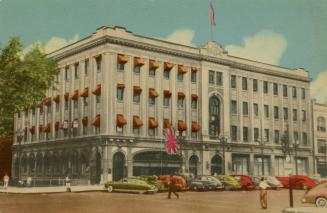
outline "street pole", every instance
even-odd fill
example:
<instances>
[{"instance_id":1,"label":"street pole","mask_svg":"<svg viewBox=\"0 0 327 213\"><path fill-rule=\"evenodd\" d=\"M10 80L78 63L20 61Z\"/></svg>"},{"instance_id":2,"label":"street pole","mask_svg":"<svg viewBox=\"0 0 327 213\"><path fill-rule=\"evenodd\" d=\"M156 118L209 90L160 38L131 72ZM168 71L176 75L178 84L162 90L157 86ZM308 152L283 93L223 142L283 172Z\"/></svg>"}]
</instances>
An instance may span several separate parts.
<instances>
[{"instance_id":1,"label":"street pole","mask_svg":"<svg viewBox=\"0 0 327 213\"><path fill-rule=\"evenodd\" d=\"M262 171L262 175L263 177L265 172L264 171L264 151L263 153L264 147L264 142L265 141L261 140L261 163Z\"/></svg>"},{"instance_id":2,"label":"street pole","mask_svg":"<svg viewBox=\"0 0 327 213\"><path fill-rule=\"evenodd\" d=\"M324 171L327 171L327 145L325 142L324 147ZM324 174L326 177L327 173Z\"/></svg>"},{"instance_id":3,"label":"street pole","mask_svg":"<svg viewBox=\"0 0 327 213\"><path fill-rule=\"evenodd\" d=\"M225 168L225 142L226 142L223 138L222 142L223 154L223 175L227 174L226 173Z\"/></svg>"},{"instance_id":4,"label":"street pole","mask_svg":"<svg viewBox=\"0 0 327 213\"><path fill-rule=\"evenodd\" d=\"M183 168L182 170L183 164L183 160L182 145L183 137L182 135L182 131L179 131L179 135L178 137L179 141L180 153L181 158L180 163L180 173L183 173Z\"/></svg>"},{"instance_id":5,"label":"street pole","mask_svg":"<svg viewBox=\"0 0 327 213\"><path fill-rule=\"evenodd\" d=\"M298 171L297 158L297 151L298 143L299 142L295 141L294 148L294 152L295 160L294 158L295 162L295 165L296 173L294 174L298 175Z\"/></svg>"},{"instance_id":6,"label":"street pole","mask_svg":"<svg viewBox=\"0 0 327 213\"><path fill-rule=\"evenodd\" d=\"M18 146L19 144L18 149L18 180L22 179L21 178L21 143L23 138L22 131L18 131L17 133L19 134L17 134Z\"/></svg>"}]
</instances>

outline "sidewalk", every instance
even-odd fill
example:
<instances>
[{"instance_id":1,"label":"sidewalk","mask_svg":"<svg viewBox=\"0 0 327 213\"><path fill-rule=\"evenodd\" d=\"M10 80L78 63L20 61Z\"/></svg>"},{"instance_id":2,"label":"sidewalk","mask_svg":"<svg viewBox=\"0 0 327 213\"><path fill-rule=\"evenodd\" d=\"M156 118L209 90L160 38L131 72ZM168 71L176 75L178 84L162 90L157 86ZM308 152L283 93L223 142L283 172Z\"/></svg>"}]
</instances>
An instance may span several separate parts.
<instances>
[{"instance_id":1,"label":"sidewalk","mask_svg":"<svg viewBox=\"0 0 327 213\"><path fill-rule=\"evenodd\" d=\"M0 193L8 193L21 194L25 194L52 193L60 193L65 192L67 191L65 186L47 187L10 187L9 185L8 189L2 189L4 188L0 187ZM71 192L76 192L95 191L105 191L105 189L103 185L86 185L82 186L71 186Z\"/></svg>"},{"instance_id":2,"label":"sidewalk","mask_svg":"<svg viewBox=\"0 0 327 213\"><path fill-rule=\"evenodd\" d=\"M283 210L283 213L325 213L327 212L327 208L323 208L311 207L298 207L296 208L287 208Z\"/></svg>"}]
</instances>

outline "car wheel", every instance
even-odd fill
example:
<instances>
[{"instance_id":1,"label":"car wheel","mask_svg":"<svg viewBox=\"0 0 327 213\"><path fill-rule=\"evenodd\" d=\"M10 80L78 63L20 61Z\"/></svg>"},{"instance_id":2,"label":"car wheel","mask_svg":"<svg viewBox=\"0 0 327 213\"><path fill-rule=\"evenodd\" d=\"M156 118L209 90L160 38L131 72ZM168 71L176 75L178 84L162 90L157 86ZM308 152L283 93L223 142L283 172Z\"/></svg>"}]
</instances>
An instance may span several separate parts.
<instances>
[{"instance_id":1,"label":"car wheel","mask_svg":"<svg viewBox=\"0 0 327 213\"><path fill-rule=\"evenodd\" d=\"M193 189L195 191L198 189L197 186L193 186L192 190Z\"/></svg>"},{"instance_id":2,"label":"car wheel","mask_svg":"<svg viewBox=\"0 0 327 213\"><path fill-rule=\"evenodd\" d=\"M108 186L107 191L109 192L113 192L113 187L112 186Z\"/></svg>"},{"instance_id":3,"label":"car wheel","mask_svg":"<svg viewBox=\"0 0 327 213\"><path fill-rule=\"evenodd\" d=\"M319 207L327 207L327 199L322 197L320 197L316 199L316 206Z\"/></svg>"}]
</instances>

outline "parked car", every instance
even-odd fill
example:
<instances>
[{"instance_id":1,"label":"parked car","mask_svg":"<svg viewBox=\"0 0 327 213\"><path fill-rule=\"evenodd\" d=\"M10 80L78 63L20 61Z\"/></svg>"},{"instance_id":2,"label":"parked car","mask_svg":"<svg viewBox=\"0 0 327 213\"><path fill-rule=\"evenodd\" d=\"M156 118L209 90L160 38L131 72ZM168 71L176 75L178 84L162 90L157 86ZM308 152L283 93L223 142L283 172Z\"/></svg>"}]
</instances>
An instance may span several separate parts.
<instances>
[{"instance_id":1,"label":"parked car","mask_svg":"<svg viewBox=\"0 0 327 213\"><path fill-rule=\"evenodd\" d=\"M205 180L210 181L215 183L216 187L217 190L222 189L224 189L224 186L222 182L217 178L213 176L205 175L201 175L203 176L199 176L200 181L201 180Z\"/></svg>"},{"instance_id":2,"label":"parked car","mask_svg":"<svg viewBox=\"0 0 327 213\"><path fill-rule=\"evenodd\" d=\"M323 207L327 208L327 182L322 182L306 192L302 200L302 203L309 203L316 204L317 207Z\"/></svg>"},{"instance_id":3,"label":"parked car","mask_svg":"<svg viewBox=\"0 0 327 213\"><path fill-rule=\"evenodd\" d=\"M144 181L149 184L155 186L158 190L159 192L166 191L167 189L162 181L158 180L158 176L154 175L150 176L140 176L139 179Z\"/></svg>"},{"instance_id":4,"label":"parked car","mask_svg":"<svg viewBox=\"0 0 327 213\"><path fill-rule=\"evenodd\" d=\"M142 180L140 180L136 178L125 178L118 181L110 181L106 183L105 182L105 187L109 193L110 192L122 190L133 190L142 191L145 193L154 193L158 191L158 189L154 186L149 184Z\"/></svg>"},{"instance_id":5,"label":"parked car","mask_svg":"<svg viewBox=\"0 0 327 213\"><path fill-rule=\"evenodd\" d=\"M198 180L193 180L193 182L192 180L188 186L190 190L195 191L206 191L207 189L205 185L202 181Z\"/></svg>"},{"instance_id":6,"label":"parked car","mask_svg":"<svg viewBox=\"0 0 327 213\"><path fill-rule=\"evenodd\" d=\"M188 186L195 178L195 177L193 173L181 173L179 174L175 174L176 176L180 176L184 178Z\"/></svg>"},{"instance_id":7,"label":"parked car","mask_svg":"<svg viewBox=\"0 0 327 213\"><path fill-rule=\"evenodd\" d=\"M242 186L240 182L235 178L231 176L227 175L216 175L218 176L214 176L216 177L223 183L225 191L226 190L238 190L242 188Z\"/></svg>"},{"instance_id":8,"label":"parked car","mask_svg":"<svg viewBox=\"0 0 327 213\"><path fill-rule=\"evenodd\" d=\"M313 188L316 184L312 179L306 176L300 175L293 175L295 176L291 176L292 188L297 189L309 189ZM279 181L283 183L285 189L290 187L289 178L290 177L276 177Z\"/></svg>"},{"instance_id":9,"label":"parked car","mask_svg":"<svg viewBox=\"0 0 327 213\"><path fill-rule=\"evenodd\" d=\"M280 181L283 185L284 188L289 188L289 177L276 176L276 179Z\"/></svg>"},{"instance_id":10,"label":"parked car","mask_svg":"<svg viewBox=\"0 0 327 213\"><path fill-rule=\"evenodd\" d=\"M266 178L267 184L268 184L270 189L280 189L284 187L283 181L282 183L280 180L273 176L263 176ZM259 186L259 184L261 180L262 176L253 176L252 178L256 186L257 189Z\"/></svg>"},{"instance_id":11,"label":"parked car","mask_svg":"<svg viewBox=\"0 0 327 213\"><path fill-rule=\"evenodd\" d=\"M251 190L255 189L256 186L251 177L246 175L231 175L235 178L241 183L242 187L242 189L247 190Z\"/></svg>"},{"instance_id":12,"label":"parked car","mask_svg":"<svg viewBox=\"0 0 327 213\"><path fill-rule=\"evenodd\" d=\"M188 186L185 179L181 176L174 175L173 177L175 180L177 184L177 190L180 191L187 190L188 188ZM158 179L168 188L168 184L170 179L170 175L160 175Z\"/></svg>"}]
</instances>

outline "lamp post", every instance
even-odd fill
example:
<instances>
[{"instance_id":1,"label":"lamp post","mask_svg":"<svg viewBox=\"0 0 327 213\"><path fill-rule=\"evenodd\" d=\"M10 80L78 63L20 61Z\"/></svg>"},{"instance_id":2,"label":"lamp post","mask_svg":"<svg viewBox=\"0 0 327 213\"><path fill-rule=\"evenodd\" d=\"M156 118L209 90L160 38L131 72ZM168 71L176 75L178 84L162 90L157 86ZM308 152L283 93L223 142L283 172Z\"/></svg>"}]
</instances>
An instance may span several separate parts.
<instances>
[{"instance_id":1,"label":"lamp post","mask_svg":"<svg viewBox=\"0 0 327 213\"><path fill-rule=\"evenodd\" d=\"M222 146L223 156L223 166L222 171L224 176L226 174L225 167L225 148L228 142L228 137L224 135L220 135L219 134L218 139Z\"/></svg>"},{"instance_id":2,"label":"lamp post","mask_svg":"<svg viewBox=\"0 0 327 213\"><path fill-rule=\"evenodd\" d=\"M295 169L296 173L294 174L298 175L298 171L297 156L297 149L299 146L299 142L300 141L296 140L293 145L294 153L295 163L295 167L296 171Z\"/></svg>"},{"instance_id":3,"label":"lamp post","mask_svg":"<svg viewBox=\"0 0 327 213\"><path fill-rule=\"evenodd\" d=\"M18 180L20 180L21 176L21 143L23 139L24 135L24 131L22 130L18 130L16 133L16 135L18 143Z\"/></svg>"},{"instance_id":4,"label":"lamp post","mask_svg":"<svg viewBox=\"0 0 327 213\"><path fill-rule=\"evenodd\" d=\"M181 158L180 165L180 173L183 173L183 152L182 154L183 147L183 143L185 139L185 136L181 135L183 134L183 131L179 131L179 135L177 137L178 140L180 153L179 153Z\"/></svg>"},{"instance_id":5,"label":"lamp post","mask_svg":"<svg viewBox=\"0 0 327 213\"><path fill-rule=\"evenodd\" d=\"M261 169L263 177L265 175L264 168L264 141L262 137L260 141L259 141L261 153Z\"/></svg>"}]
</instances>

